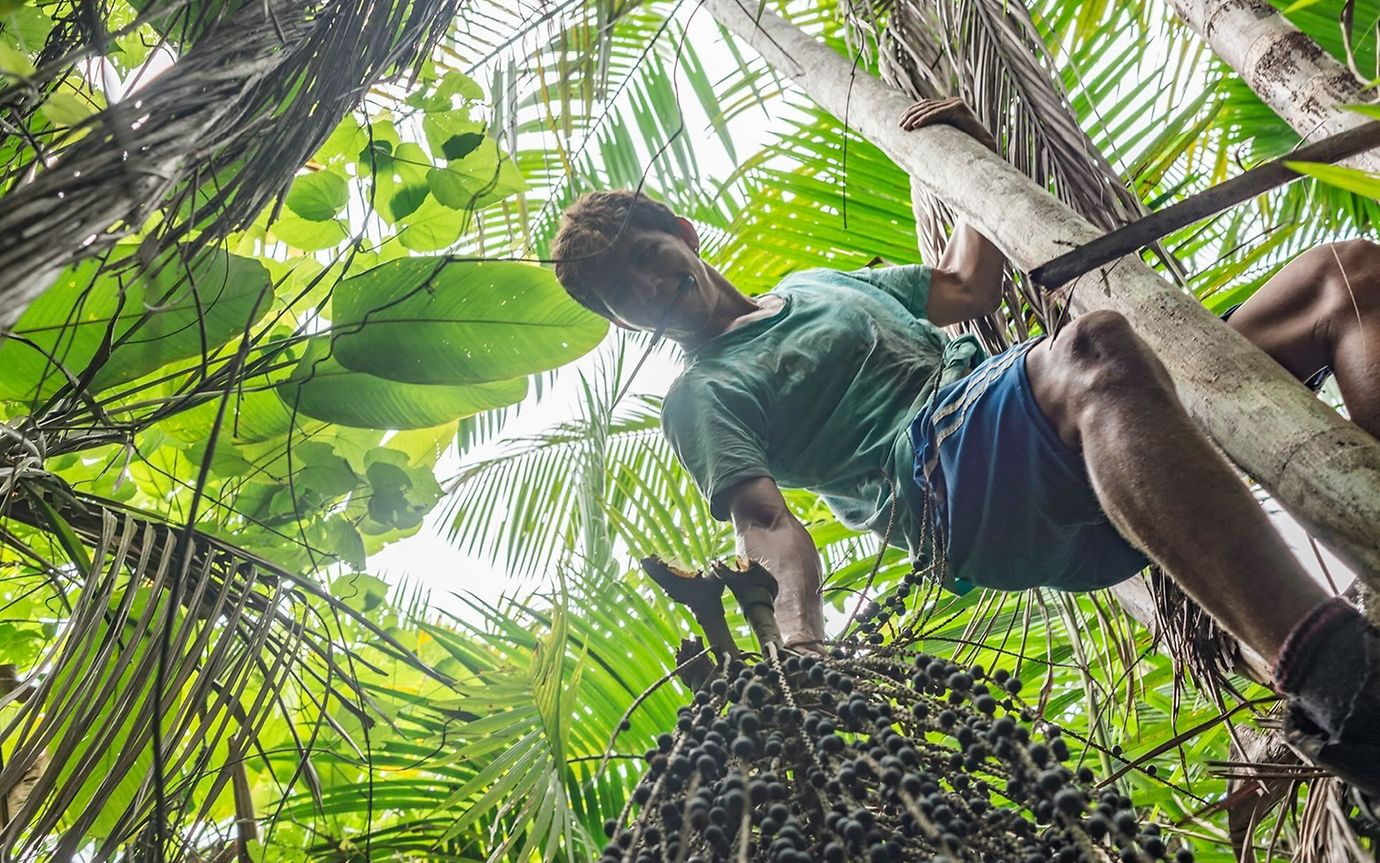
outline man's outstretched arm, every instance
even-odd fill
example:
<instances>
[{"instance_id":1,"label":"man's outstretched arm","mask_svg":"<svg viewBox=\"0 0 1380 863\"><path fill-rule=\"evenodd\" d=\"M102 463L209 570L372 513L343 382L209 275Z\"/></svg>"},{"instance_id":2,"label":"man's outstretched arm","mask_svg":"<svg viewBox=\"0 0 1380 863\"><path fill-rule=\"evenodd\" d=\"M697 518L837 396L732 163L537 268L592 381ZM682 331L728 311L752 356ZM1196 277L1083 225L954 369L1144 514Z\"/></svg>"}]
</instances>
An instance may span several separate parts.
<instances>
[{"instance_id":1,"label":"man's outstretched arm","mask_svg":"<svg viewBox=\"0 0 1380 863\"><path fill-rule=\"evenodd\" d=\"M794 646L822 640L824 636L822 606L820 594L822 568L819 556L807 531L790 511L775 481L768 477L757 477L737 484L723 493L737 537L739 553L764 565L777 578L779 590L775 603L777 621L786 646Z\"/></svg>"}]
</instances>

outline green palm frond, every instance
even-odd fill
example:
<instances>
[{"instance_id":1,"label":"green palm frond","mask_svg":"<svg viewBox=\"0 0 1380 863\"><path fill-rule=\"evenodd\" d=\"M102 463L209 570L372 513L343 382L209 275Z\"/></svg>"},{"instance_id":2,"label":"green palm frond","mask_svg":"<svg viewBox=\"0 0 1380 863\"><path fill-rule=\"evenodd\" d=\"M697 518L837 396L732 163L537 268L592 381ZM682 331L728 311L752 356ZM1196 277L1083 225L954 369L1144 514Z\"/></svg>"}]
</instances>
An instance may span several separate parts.
<instances>
[{"instance_id":1,"label":"green palm frond","mask_svg":"<svg viewBox=\"0 0 1380 863\"><path fill-rule=\"evenodd\" d=\"M609 526L634 556L678 550L699 555L677 558L699 564L730 547L725 528L712 520L686 472L677 464L661 434L658 401L640 398L609 416L607 404L622 381L621 353L614 353L596 384L584 383L585 404L582 418L566 421L541 434L508 442L506 452L463 468L451 482L444 512L450 524L450 540L467 553L502 561L513 575L528 576L550 572L558 563L585 566L593 556L606 560L613 548L590 552L590 543L607 547Z\"/></svg>"},{"instance_id":2,"label":"green palm frond","mask_svg":"<svg viewBox=\"0 0 1380 863\"><path fill-rule=\"evenodd\" d=\"M1167 9L1156 9L1169 57L1176 58L1174 80L1202 82L1201 96L1179 116L1172 118L1155 141L1168 146L1147 148L1138 158L1135 174L1139 188L1155 206L1208 187L1260 162L1288 154L1302 139L1221 62ZM1222 309L1248 298L1280 265L1311 246L1334 240L1373 233L1380 211L1376 201L1310 180L1301 180L1168 238L1167 243L1195 271L1189 285L1211 308ZM1339 1L1308 4L1276 4L1290 10L1287 17L1308 36L1337 58L1346 59L1340 20L1343 6L1354 7L1353 49L1360 68L1372 68L1375 60L1374 22L1380 18L1380 7L1373 3L1352 4Z\"/></svg>"},{"instance_id":3,"label":"green palm frond","mask_svg":"<svg viewBox=\"0 0 1380 863\"><path fill-rule=\"evenodd\" d=\"M749 292L766 291L792 270L814 267L857 270L878 258L898 263L915 259L915 229L907 176L874 145L846 133L836 119L815 108L798 106L799 120L790 120L777 140L742 165L733 182L747 201L710 251L720 268L736 285Z\"/></svg>"},{"instance_id":4,"label":"green palm frond","mask_svg":"<svg viewBox=\"0 0 1380 863\"><path fill-rule=\"evenodd\" d=\"M243 461L243 474L211 487L188 480L202 446L139 449L173 427L172 414L237 389L233 342L178 369L194 386L149 384L149 400L125 428L102 423L114 403L73 388L62 409L36 417L64 432L44 458L5 456L0 635L9 667L0 674L0 857L108 859L144 853L161 835L167 858L573 860L596 857L604 819L627 809L646 757L691 695L674 676L671 647L694 630L689 616L651 587L628 561L650 553L696 566L733 554L733 540L662 439L656 398L613 404L625 371L622 355L578 386L584 414L460 470L447 511L455 544L542 584L492 602L465 596L462 614L431 617L365 574L292 573L244 549L251 526L296 531L309 504L354 530L374 493L299 491L306 457L327 490L381 443L382 434L338 434L339 453L309 433L230 443L220 457ZM546 247L561 207L584 188L643 183L700 224L707 254L740 287L761 291L795 268L913 260L918 240L907 178L886 156L792 94L788 85L730 43L727 75L700 46L691 3L554 2L531 19L508 7L471 8L442 39L437 65L487 75L495 108L489 129L512 149L532 191L476 213L455 253L517 257ZM1252 95L1147 4L1034 2L1031 10L988 0L906 2L841 15L839 4L792 4L793 19L836 47L862 51L859 75L878 64L969 97L1010 145L1013 160L1108 223L1201 189L1294 142ZM962 662L1014 668L1029 708L1075 740L1075 752L1178 826L1225 850L1241 818L1218 810L1232 785L1210 767L1261 690L1217 667L1228 688L1185 690L1181 667L1105 595L977 592L961 597L909 581L906 554L842 526L813 493L786 492L824 561L831 626L870 601L889 609L883 635ZM144 201L202 208L167 223L157 241L202 227L209 243L239 209L267 205L364 78L317 74L340 56L377 78L438 32L442 4L368 6L337 17L356 29L326 43L302 5L227 6L240 28L211 29L218 5L187 5L179 61L194 83L219 58L273 61L262 88L192 106L185 123L226 107L282 123L226 127L177 151L190 160ZM1214 309L1245 297L1294 250L1373 222L1375 203L1302 183L1168 238L1166 249L1191 264L1190 287ZM172 513L204 496L202 533L50 482L40 474L58 465L85 478L135 469ZM37 79L0 96L6 119L29 125L93 36L75 13L59 21ZM1237 838L1278 830L1284 845L1347 841L1327 786L1314 786L1302 828L1265 806ZM463 446L500 441L515 410L389 439L430 452L457 434ZM50 174L23 147L0 143L9 181L21 196ZM749 152L735 130L748 113L770 110L779 125L765 150ZM114 111L57 154L63 168L109 137ZM1300 21L1341 41L1337 0L1297 10ZM1359 67L1375 63L1370 6L1358 7L1353 44ZM309 314L248 334L255 347L318 324ZM703 147L712 142L740 167L727 180L709 179ZM171 84L143 91L162 111L188 108ZM567 377L536 376L533 389L576 388ZM1142 57L1139 38L1163 39L1164 52ZM89 163L106 195L115 187L99 164ZM375 87L379 103L397 106L399 92ZM926 242L941 242L944 230L922 221ZM899 53L873 57L877 35ZM168 819L153 817L160 786ZM283 34L257 16L279 15Z\"/></svg>"},{"instance_id":5,"label":"green palm frond","mask_svg":"<svg viewBox=\"0 0 1380 863\"><path fill-rule=\"evenodd\" d=\"M384 629L313 580L288 573L229 544L93 498L72 496L58 485L29 481L10 501L0 534L9 549L53 574L49 583L63 605L61 629L0 707L0 737L7 745L0 786L7 791L37 771L22 806L9 814L0 836L6 856L41 854L67 859L80 853L107 860L128 843L164 844L171 860L193 852L176 841L180 829L242 813L246 801L232 788L242 780L243 758L260 746L262 730L273 720L295 725L298 708L316 714L306 727L375 721L379 708L358 681L345 630L362 632L390 658L443 681ZM300 762L309 761L313 753L298 740L292 745Z\"/></svg>"},{"instance_id":6,"label":"green palm frond","mask_svg":"<svg viewBox=\"0 0 1380 863\"><path fill-rule=\"evenodd\" d=\"M608 453L617 448L618 424L607 421L608 384L619 380L616 373L585 384L589 414L583 427L565 430L561 443L585 454L583 461L567 470L582 522L566 540L579 547L581 566L562 570L558 585L551 593L491 603L468 597L469 615L422 627L456 671L453 695L414 702L401 721L443 736L451 745L407 764L444 782L448 793L422 806L422 818L406 813L406 824L388 824L357 839L379 849L463 850L486 859L584 859L592 855L603 818L624 805L638 774L625 753L601 769L611 742L621 735L620 749L631 739L643 748L672 720L679 693L667 674L671 646L685 630L686 616L638 581L616 578L609 566L603 494ZM296 819L319 817L321 805L304 798L286 810ZM376 796L362 802L356 794L351 812L378 804L396 809L405 801ZM623 422L635 429L647 422L644 407ZM622 729L629 702L641 705ZM343 799L332 798L331 807L350 805Z\"/></svg>"},{"instance_id":7,"label":"green palm frond","mask_svg":"<svg viewBox=\"0 0 1380 863\"><path fill-rule=\"evenodd\" d=\"M481 222L464 239L463 251L504 249L508 253L545 255L561 211L580 193L597 188L642 187L708 228L725 226L734 210L702 172L699 153L707 142L737 160L727 101L742 86L760 95L759 67L735 69L720 79L702 58L688 27L708 28L707 15L698 20L685 3L663 1L637 4L563 3L500 38L498 20L510 13L497 13L488 35L442 62L471 72L477 63L495 69L495 131L507 134L531 189L514 203L481 215Z\"/></svg>"},{"instance_id":8,"label":"green palm frond","mask_svg":"<svg viewBox=\"0 0 1380 863\"><path fill-rule=\"evenodd\" d=\"M572 573L565 592L490 603L470 597L468 614L421 626L423 632L457 671L453 689L411 701L396 717L402 733L373 752L372 765L388 778L366 789L357 782L338 785L317 802L301 792L282 810L282 841L291 842L297 826L314 824L317 835L331 835L330 821L376 812L373 830L350 838L352 848L372 847L374 853L407 852L478 859L589 859L606 817L623 806L640 771L625 756L650 747L659 732L674 722L676 707L685 694L676 683L650 689L668 670L669 649L685 626L683 616L638 584L594 580ZM339 849L324 843L308 849L310 859L330 859ZM617 731L619 756L600 772L603 754ZM622 732L618 728L629 703L646 694Z\"/></svg>"},{"instance_id":9,"label":"green palm frond","mask_svg":"<svg viewBox=\"0 0 1380 863\"><path fill-rule=\"evenodd\" d=\"M579 515L577 501L579 477L588 424L574 419L545 434L511 444L510 452L465 468L453 480L445 512L451 524L451 540L468 553L502 560L513 574L525 574L548 571L556 555L578 536ZM639 445L657 440L659 432L656 415L637 407L610 426L612 458L629 457L635 462Z\"/></svg>"}]
</instances>

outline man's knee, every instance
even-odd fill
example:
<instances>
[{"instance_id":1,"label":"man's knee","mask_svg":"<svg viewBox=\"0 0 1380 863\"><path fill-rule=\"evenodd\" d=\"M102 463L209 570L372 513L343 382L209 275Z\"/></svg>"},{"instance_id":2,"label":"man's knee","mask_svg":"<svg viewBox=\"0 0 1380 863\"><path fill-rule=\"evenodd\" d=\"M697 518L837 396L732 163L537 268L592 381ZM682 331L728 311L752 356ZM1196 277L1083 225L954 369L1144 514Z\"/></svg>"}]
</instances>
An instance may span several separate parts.
<instances>
[{"instance_id":1,"label":"man's knee","mask_svg":"<svg viewBox=\"0 0 1380 863\"><path fill-rule=\"evenodd\" d=\"M1168 374L1148 346L1137 336L1123 316L1111 311L1094 311L1075 319L1061 329L1058 335L1030 354L1027 360L1027 370L1037 405L1064 442L1075 449L1081 447L1082 433L1086 423L1098 421L1099 410L1125 404L1129 400L1158 397L1166 405L1175 398Z\"/></svg>"},{"instance_id":2,"label":"man's knee","mask_svg":"<svg viewBox=\"0 0 1380 863\"><path fill-rule=\"evenodd\" d=\"M1340 264L1343 268L1358 271L1372 271L1380 267L1380 245L1365 238L1354 238L1333 243L1327 245L1334 257L1334 261Z\"/></svg>"},{"instance_id":3,"label":"man's knee","mask_svg":"<svg viewBox=\"0 0 1380 863\"><path fill-rule=\"evenodd\" d=\"M1133 389L1143 392L1147 387L1170 387L1169 379L1162 365L1121 314L1106 310L1096 310L1075 319L1054 339L1053 351L1073 374L1075 388L1082 390L1109 391Z\"/></svg>"},{"instance_id":4,"label":"man's knee","mask_svg":"<svg viewBox=\"0 0 1380 863\"><path fill-rule=\"evenodd\" d=\"M1380 310L1380 246L1368 240L1358 238L1330 244L1313 251L1321 253L1324 276L1320 285L1325 303L1331 312L1345 316Z\"/></svg>"},{"instance_id":5,"label":"man's knee","mask_svg":"<svg viewBox=\"0 0 1380 863\"><path fill-rule=\"evenodd\" d=\"M1366 239L1356 238L1317 246L1304 252L1291 261L1280 274L1290 274L1290 308L1297 312L1310 308L1323 315L1334 313L1344 307L1354 313L1356 306L1363 303L1380 304L1380 246Z\"/></svg>"},{"instance_id":6,"label":"man's knee","mask_svg":"<svg viewBox=\"0 0 1380 863\"><path fill-rule=\"evenodd\" d=\"M1074 362L1095 362L1119 350L1134 334L1128 321L1119 313L1108 310L1094 310L1072 320L1056 338L1056 343L1063 341L1063 348Z\"/></svg>"}]
</instances>

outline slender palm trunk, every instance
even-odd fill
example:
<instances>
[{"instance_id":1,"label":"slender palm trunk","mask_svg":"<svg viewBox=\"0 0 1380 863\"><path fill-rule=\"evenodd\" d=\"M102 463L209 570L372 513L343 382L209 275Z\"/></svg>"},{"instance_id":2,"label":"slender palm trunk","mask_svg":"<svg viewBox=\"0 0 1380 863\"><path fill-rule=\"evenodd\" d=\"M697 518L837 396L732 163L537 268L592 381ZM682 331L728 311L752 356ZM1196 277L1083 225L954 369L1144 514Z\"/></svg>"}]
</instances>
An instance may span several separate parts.
<instances>
[{"instance_id":1,"label":"slender palm trunk","mask_svg":"<svg viewBox=\"0 0 1380 863\"><path fill-rule=\"evenodd\" d=\"M1223 61L1230 65L1264 102L1306 140L1317 140L1360 125L1369 118L1341 106L1373 101L1373 94L1363 89L1355 74L1292 24L1265 0L1168 0L1180 18L1202 38ZM1346 160L1343 164L1380 173L1380 152L1371 151Z\"/></svg>"},{"instance_id":2,"label":"slender palm trunk","mask_svg":"<svg viewBox=\"0 0 1380 863\"><path fill-rule=\"evenodd\" d=\"M1375 525L1380 523L1380 444L1321 404L1256 347L1220 323L1210 312L1169 284L1133 255L1072 282L1067 298L1076 313L1105 308L1124 314L1169 367L1190 415L1242 466L1312 531L1332 547L1374 587L1380 587L1380 546L1375 541ZM922 186L945 200L957 214L987 234L1020 269L1028 270L1099 235L1099 231L1020 173L954 129L939 127L904 133L896 122L909 100L865 74L853 74L850 62L778 17L736 0L708 0L707 5L720 22L753 46L778 71L794 79L818 104L840 117L847 111L853 128L882 148Z\"/></svg>"}]
</instances>

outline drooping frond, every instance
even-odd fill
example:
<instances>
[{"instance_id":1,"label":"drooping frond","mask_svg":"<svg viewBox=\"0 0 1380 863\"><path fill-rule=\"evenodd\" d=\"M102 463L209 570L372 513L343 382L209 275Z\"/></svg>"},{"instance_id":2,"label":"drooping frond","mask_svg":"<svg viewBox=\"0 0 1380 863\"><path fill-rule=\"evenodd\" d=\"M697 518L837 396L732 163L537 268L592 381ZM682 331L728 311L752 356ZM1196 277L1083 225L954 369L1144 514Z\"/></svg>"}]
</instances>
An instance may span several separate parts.
<instances>
[{"instance_id":1,"label":"drooping frond","mask_svg":"<svg viewBox=\"0 0 1380 863\"><path fill-rule=\"evenodd\" d=\"M375 723L381 713L360 677L346 631L356 631L388 656L444 683L448 678L433 671L377 624L310 578L288 573L225 542L92 497L74 496L59 483L39 476L11 484L0 526L5 557L54 604L51 614L62 626L28 677L16 681L0 702L10 704L0 736L6 743L6 761L0 769L0 793L23 788L0 825L0 852L7 857L112 859L123 846L160 847L167 859L194 859L204 847L244 847L257 837L256 821L263 816L243 793L247 763L264 755L263 730L272 723L292 732L284 741L297 765L283 777L288 787L314 788L312 737L326 730L351 738L347 727ZM233 824L223 836L217 823Z\"/></svg>"},{"instance_id":2,"label":"drooping frond","mask_svg":"<svg viewBox=\"0 0 1380 863\"><path fill-rule=\"evenodd\" d=\"M0 304L7 324L68 264L106 252L118 239L142 231L159 210L164 221L143 240L146 261L185 237L198 249L251 222L286 186L373 82L423 56L456 11L454 0L328 4L310 0L252 1L225 5L153 4L142 16L182 36L183 53L175 62L175 71L159 75L127 99L114 102L80 123L61 148L31 147L14 131L3 142L12 158L0 178ZM53 38L63 40L64 53L36 70L33 79L11 84L0 92L0 113L7 129L24 129L30 109L29 88L66 77L73 60L106 52L104 29L75 44L69 30L59 28Z\"/></svg>"}]
</instances>

